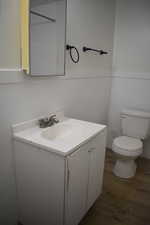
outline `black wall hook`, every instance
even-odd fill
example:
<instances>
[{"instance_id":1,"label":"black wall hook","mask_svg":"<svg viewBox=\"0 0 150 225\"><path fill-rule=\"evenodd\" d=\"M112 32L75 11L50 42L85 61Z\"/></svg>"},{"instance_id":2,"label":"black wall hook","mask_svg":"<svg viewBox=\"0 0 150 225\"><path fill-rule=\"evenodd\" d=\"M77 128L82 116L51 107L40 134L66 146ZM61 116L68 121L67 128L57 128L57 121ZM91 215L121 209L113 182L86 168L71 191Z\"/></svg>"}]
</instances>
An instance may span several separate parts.
<instances>
[{"instance_id":1,"label":"black wall hook","mask_svg":"<svg viewBox=\"0 0 150 225\"><path fill-rule=\"evenodd\" d=\"M108 52L101 50L89 48L84 46L83 48L83 52L90 51L98 52L100 55L108 54Z\"/></svg>"}]
</instances>

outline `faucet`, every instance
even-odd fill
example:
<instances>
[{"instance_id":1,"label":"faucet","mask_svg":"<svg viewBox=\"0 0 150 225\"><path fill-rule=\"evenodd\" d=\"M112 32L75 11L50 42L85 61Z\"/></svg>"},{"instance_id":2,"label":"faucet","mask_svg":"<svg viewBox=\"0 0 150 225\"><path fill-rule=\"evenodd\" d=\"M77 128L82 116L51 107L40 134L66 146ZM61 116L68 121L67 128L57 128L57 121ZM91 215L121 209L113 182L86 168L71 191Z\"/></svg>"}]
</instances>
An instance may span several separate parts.
<instances>
[{"instance_id":1,"label":"faucet","mask_svg":"<svg viewBox=\"0 0 150 225\"><path fill-rule=\"evenodd\" d=\"M38 121L40 128L43 128L50 127L59 122L59 121L56 117L56 115L51 115L48 119L48 117L40 119Z\"/></svg>"}]
</instances>

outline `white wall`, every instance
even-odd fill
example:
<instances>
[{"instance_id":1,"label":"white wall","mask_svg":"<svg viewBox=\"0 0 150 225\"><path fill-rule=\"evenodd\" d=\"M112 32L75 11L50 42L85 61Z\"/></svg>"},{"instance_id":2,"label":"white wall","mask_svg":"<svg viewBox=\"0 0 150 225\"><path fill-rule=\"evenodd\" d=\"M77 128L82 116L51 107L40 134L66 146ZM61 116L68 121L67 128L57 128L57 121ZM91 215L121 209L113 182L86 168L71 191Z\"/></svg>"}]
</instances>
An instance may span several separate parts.
<instances>
[{"instance_id":1,"label":"white wall","mask_svg":"<svg viewBox=\"0 0 150 225\"><path fill-rule=\"evenodd\" d=\"M150 65L149 61L150 53L150 28L149 30L150 24L150 0L125 0L127 1L121 0L116 0L116 19L115 30L114 63L114 68L115 72L141 73L141 74L150 72Z\"/></svg>"},{"instance_id":2,"label":"white wall","mask_svg":"<svg viewBox=\"0 0 150 225\"><path fill-rule=\"evenodd\" d=\"M138 109L150 112L150 61L149 63L150 55L150 0L116 0L116 21L115 25L114 58L113 66L114 72L114 76L112 86L110 113L109 123L110 129L109 146L111 146L112 138L120 134L120 114L121 110L125 108L129 108ZM144 154L146 157L150 157L150 146L148 142L147 142L145 147Z\"/></svg>"},{"instance_id":3,"label":"white wall","mask_svg":"<svg viewBox=\"0 0 150 225\"><path fill-rule=\"evenodd\" d=\"M112 68L112 56L113 44L114 22L114 16L113 12L115 11L115 0L69 0L67 6L68 12L67 35L67 43L71 44L76 46L80 52L80 61L78 65L72 64L67 53L67 74L71 75L80 76L98 76L102 75L102 76L111 74ZM110 54L101 56L98 53L90 52L83 53L82 51L83 45L92 48L107 50Z\"/></svg>"},{"instance_id":4,"label":"white wall","mask_svg":"<svg viewBox=\"0 0 150 225\"><path fill-rule=\"evenodd\" d=\"M0 21L3 17L3 23L0 22L2 39L0 39L0 46L2 50L0 52L0 66L5 72L1 68L0 75L0 158L0 224L5 225L11 225L15 224L16 218L15 192L14 177L12 154L11 131L10 126L15 123L30 119L55 110L60 108L64 108L67 115L77 118L102 123L107 123L107 116L111 83L110 71L111 65L111 60L112 56L108 56L108 63L106 58L105 60L105 64L109 70L106 69L102 62L104 59L99 56L88 56L84 56L84 60L78 65L73 65L68 56L67 59L67 76L64 78L29 78L20 72L15 71L11 72L6 70L11 69L20 68L20 52L19 29L19 0L0 0ZM105 17L99 21L96 18L97 23L89 25L90 20L82 24L78 23L75 28L79 38L73 41L79 46L80 44L80 39L82 39L83 31L81 31L81 38L80 35L80 29L84 29L87 35L83 38L89 43L88 35L92 45L95 41L95 37L101 41L102 39L100 32L95 36L93 33L93 26L97 27L97 33L100 29L101 23L103 24L103 33L106 27L106 32L109 37L113 37L112 29L109 30L111 24L114 17L113 5L114 1L107 0L103 0L100 7L104 8L105 4L109 6L107 2L111 2L108 12L109 16L105 24ZM106 38L105 46L112 49L112 38ZM91 11L87 12L86 17L94 17L95 13L95 6ZM69 33L67 38L69 43L72 42L70 34L71 34L70 28L67 29ZM94 60L100 60L99 61L99 70L97 61L96 62L96 70L94 67ZM78 14L76 14L76 20L74 14L74 21L78 22ZM73 7L78 8L80 1L76 1L77 5ZM70 21L72 15L68 14L68 21ZM71 0L68 2L74 4L75 0ZM90 70L90 65L92 59L92 70ZM81 1L82 4L84 2L86 8L86 1ZM93 34L93 41L90 39ZM93 0L91 0L91 6L92 7ZM107 12L107 8L106 6L105 12ZM74 26L73 20L72 29ZM87 67L90 71L88 72ZM90 1L88 0L89 5Z\"/></svg>"}]
</instances>

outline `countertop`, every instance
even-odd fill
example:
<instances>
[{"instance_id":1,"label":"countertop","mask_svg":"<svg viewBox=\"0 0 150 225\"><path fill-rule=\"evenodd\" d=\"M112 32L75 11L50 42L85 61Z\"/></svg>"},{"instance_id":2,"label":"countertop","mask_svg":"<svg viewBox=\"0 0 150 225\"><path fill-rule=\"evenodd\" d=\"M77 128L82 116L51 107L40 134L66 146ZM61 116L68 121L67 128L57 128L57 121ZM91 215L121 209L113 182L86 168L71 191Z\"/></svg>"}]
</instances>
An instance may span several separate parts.
<instances>
[{"instance_id":1,"label":"countertop","mask_svg":"<svg viewBox=\"0 0 150 225\"><path fill-rule=\"evenodd\" d=\"M73 130L69 131L71 132L68 137L60 138L57 140L50 140L43 137L42 132L45 130L50 128L39 128L39 127L36 120L16 125L13 126L13 138L18 141L30 144L44 150L56 153L62 156L66 156L72 153L84 143L88 142L90 139L106 129L106 126L104 125L79 120L70 118L66 118L64 117L59 124L68 125L73 127ZM57 126L57 123L56 125L53 126Z\"/></svg>"}]
</instances>

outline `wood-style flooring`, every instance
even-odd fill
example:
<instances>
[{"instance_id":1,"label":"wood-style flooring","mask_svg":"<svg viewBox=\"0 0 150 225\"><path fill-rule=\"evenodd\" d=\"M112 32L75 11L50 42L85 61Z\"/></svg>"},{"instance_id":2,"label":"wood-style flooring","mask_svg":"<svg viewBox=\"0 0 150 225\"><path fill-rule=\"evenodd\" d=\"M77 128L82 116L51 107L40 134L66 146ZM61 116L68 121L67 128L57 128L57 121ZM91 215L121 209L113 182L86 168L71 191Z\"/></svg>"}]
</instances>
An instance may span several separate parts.
<instances>
[{"instance_id":1,"label":"wood-style flooring","mask_svg":"<svg viewBox=\"0 0 150 225\"><path fill-rule=\"evenodd\" d=\"M80 224L81 225L150 225L150 160L139 158L137 161L137 172L134 178L128 179L121 179L115 176L112 172L112 170L115 160L114 156L111 151L107 151L105 166L104 178L104 182L103 193L94 205Z\"/></svg>"}]
</instances>

